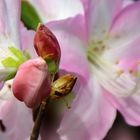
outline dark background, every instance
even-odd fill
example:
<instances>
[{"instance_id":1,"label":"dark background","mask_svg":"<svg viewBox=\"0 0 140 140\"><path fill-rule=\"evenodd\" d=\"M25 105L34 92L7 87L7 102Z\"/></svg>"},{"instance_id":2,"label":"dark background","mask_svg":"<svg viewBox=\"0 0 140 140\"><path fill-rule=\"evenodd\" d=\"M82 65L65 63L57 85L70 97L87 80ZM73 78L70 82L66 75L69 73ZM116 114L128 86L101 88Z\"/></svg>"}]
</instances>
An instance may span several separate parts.
<instances>
[{"instance_id":1,"label":"dark background","mask_svg":"<svg viewBox=\"0 0 140 140\"><path fill-rule=\"evenodd\" d=\"M117 113L117 117L114 123L112 128L111 129L108 133L104 140L140 140L140 127L136 127L130 126L127 124L125 122L123 118L120 114L121 113Z\"/></svg>"}]
</instances>

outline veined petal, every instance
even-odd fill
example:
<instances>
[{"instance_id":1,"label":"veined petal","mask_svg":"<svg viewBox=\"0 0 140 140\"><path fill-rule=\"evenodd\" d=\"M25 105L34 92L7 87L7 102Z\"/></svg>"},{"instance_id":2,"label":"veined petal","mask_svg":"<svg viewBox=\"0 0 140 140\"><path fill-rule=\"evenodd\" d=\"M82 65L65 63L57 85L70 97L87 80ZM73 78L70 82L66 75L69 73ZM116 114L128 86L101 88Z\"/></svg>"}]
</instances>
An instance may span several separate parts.
<instances>
[{"instance_id":1,"label":"veined petal","mask_svg":"<svg viewBox=\"0 0 140 140\"><path fill-rule=\"evenodd\" d=\"M79 19L83 18L81 16L77 16L74 18L68 18L70 19L54 22L52 22L48 24L49 27L53 32L56 36L60 45L62 54L60 62L60 68L65 70L71 72L77 73L86 79L87 79L89 74L88 67L88 63L85 51L86 51L85 43L86 41L86 37L84 33L85 33L83 27L84 29L82 22L80 24L79 21ZM79 24L78 26L78 22Z\"/></svg>"},{"instance_id":2,"label":"veined petal","mask_svg":"<svg viewBox=\"0 0 140 140\"><path fill-rule=\"evenodd\" d=\"M128 6L128 5L133 3L135 1L131 0L124 0L123 5L124 7Z\"/></svg>"},{"instance_id":3,"label":"veined petal","mask_svg":"<svg viewBox=\"0 0 140 140\"><path fill-rule=\"evenodd\" d=\"M78 37L85 42L87 41L87 36L86 32L85 23L84 16L80 14L78 15L74 16L76 17L69 18L62 20L49 22L45 25L47 26L51 29L55 31L55 30L58 31L60 30L62 32L66 32L70 34L74 35Z\"/></svg>"},{"instance_id":4,"label":"veined petal","mask_svg":"<svg viewBox=\"0 0 140 140\"><path fill-rule=\"evenodd\" d=\"M1 0L0 3L0 31L1 37L4 36L7 40L11 40L12 42L13 43L14 43L16 47L20 47L19 32L20 16L20 0L8 1L10 0ZM0 44L2 39L3 41L3 38L0 38Z\"/></svg>"},{"instance_id":5,"label":"veined petal","mask_svg":"<svg viewBox=\"0 0 140 140\"><path fill-rule=\"evenodd\" d=\"M139 108L140 104L139 99L140 101L140 95L138 94L132 96L124 97L121 98L113 96L110 94L106 95L108 96L108 98L114 106L115 108L119 110L125 119L127 123L131 125L136 126L140 125L140 120L139 118L140 114L140 110Z\"/></svg>"},{"instance_id":6,"label":"veined petal","mask_svg":"<svg viewBox=\"0 0 140 140\"><path fill-rule=\"evenodd\" d=\"M5 131L4 132L0 131L0 139L7 140L12 140L10 139L17 140L27 140L27 139L31 133L33 123L32 118L32 110L28 109L25 105L17 100L14 97L7 101L0 101L0 119L5 127Z\"/></svg>"},{"instance_id":7,"label":"veined petal","mask_svg":"<svg viewBox=\"0 0 140 140\"><path fill-rule=\"evenodd\" d=\"M104 36L106 32L107 32L110 25L114 16L120 11L122 4L122 0L81 0L83 4L83 6L85 10L85 19L87 22L87 29L89 34L89 38L94 40L99 39Z\"/></svg>"},{"instance_id":8,"label":"veined petal","mask_svg":"<svg viewBox=\"0 0 140 140\"><path fill-rule=\"evenodd\" d=\"M33 30L29 30L22 24L20 25L21 33L21 37L20 35L22 47L21 50L26 53L29 54L30 57L33 58L37 57L38 56L34 48L33 43L35 32Z\"/></svg>"},{"instance_id":9,"label":"veined petal","mask_svg":"<svg viewBox=\"0 0 140 140\"><path fill-rule=\"evenodd\" d=\"M10 74L12 76L16 73L18 66L28 59L30 57L34 58L33 57L37 56L33 46L33 42L34 32L26 29L23 25L22 23L20 29L21 32L20 37L22 46L20 51L18 48L16 48L15 44L13 44L12 40L8 40L4 37L6 36L1 36L0 45L0 63L0 81L6 80L7 76L8 78Z\"/></svg>"},{"instance_id":10,"label":"veined petal","mask_svg":"<svg viewBox=\"0 0 140 140\"><path fill-rule=\"evenodd\" d=\"M54 0L38 0L40 1L34 0L29 0L30 3L34 6L43 22L45 23L51 20L56 20L63 19L74 16L78 14L84 13L83 12L83 10L82 5L80 1L81 0L60 0L62 1Z\"/></svg>"},{"instance_id":11,"label":"veined petal","mask_svg":"<svg viewBox=\"0 0 140 140\"><path fill-rule=\"evenodd\" d=\"M91 65L91 68L96 77L97 77L98 81L102 86L103 87L111 93L116 96L129 96L133 94L135 94L139 92L139 89L137 85L139 84L139 75L138 73L138 77L134 77L134 76L127 72L119 71L119 69L116 65L106 61L104 59L100 59L100 58L96 56L96 58L95 56L96 61L92 60L97 63L95 64L97 65Z\"/></svg>"},{"instance_id":12,"label":"veined petal","mask_svg":"<svg viewBox=\"0 0 140 140\"><path fill-rule=\"evenodd\" d=\"M0 91L0 99L11 99L9 98L13 97L13 93L11 89L13 81L13 79L6 81Z\"/></svg>"},{"instance_id":13,"label":"veined petal","mask_svg":"<svg viewBox=\"0 0 140 140\"><path fill-rule=\"evenodd\" d=\"M100 86L96 79L92 75L92 77L89 81L88 85L81 88L81 89L77 96L72 105L72 108L66 112L63 119L60 127L58 130L58 132L61 138L61 140L73 140L71 139L84 140L86 139L91 140L102 140L105 136L107 132L111 127L115 118L116 114L116 112L115 110L105 98L103 91Z\"/></svg>"},{"instance_id":14,"label":"veined petal","mask_svg":"<svg viewBox=\"0 0 140 140\"><path fill-rule=\"evenodd\" d=\"M20 16L20 0L9 1L7 0L1 0L0 3L0 53L1 51L0 56L0 81L10 79L10 77L13 77L17 69L17 67L21 62L24 58L24 57L20 51L18 50L20 47L20 36L19 32Z\"/></svg>"},{"instance_id":15,"label":"veined petal","mask_svg":"<svg viewBox=\"0 0 140 140\"><path fill-rule=\"evenodd\" d=\"M139 37L135 39L131 42L128 43L126 40L126 44L123 44L123 42L120 42L120 43L116 41L112 42L109 43L110 47L110 49L106 50L103 55L103 59L110 61L115 64L116 63L117 63L116 65L124 70L128 70L129 71L131 69L135 69L133 68L137 66L139 61L140 61L140 45L139 47L140 41L140 35Z\"/></svg>"},{"instance_id":16,"label":"veined petal","mask_svg":"<svg viewBox=\"0 0 140 140\"><path fill-rule=\"evenodd\" d=\"M112 25L110 29L109 36L114 39L115 39L115 42L119 42L117 43L122 46L124 45L128 45L127 44L133 41L140 36L140 26L139 28L140 20L140 9L139 11L140 7L140 2L133 2L135 3L131 4L122 10L116 17L112 23ZM131 21L130 19L131 17Z\"/></svg>"},{"instance_id":17,"label":"veined petal","mask_svg":"<svg viewBox=\"0 0 140 140\"><path fill-rule=\"evenodd\" d=\"M118 41L118 42L114 40L114 42L110 43L110 48L112 49L109 49L104 53L103 58L103 59L111 61L112 65L115 65L116 69L116 73L118 73L118 76L110 81L108 85L113 86L115 87L111 90L110 90L111 88L107 89L112 93L114 93L117 95L126 96L140 93L140 89L138 85L139 85L140 81L140 76L139 72L140 72L139 68L140 54L140 49L139 45L140 41L140 36L137 37L133 38L133 40L129 40L129 38L126 39L125 37ZM109 76L105 78L109 80ZM110 71L109 69L110 73L111 75L111 68ZM112 84L110 83L112 80ZM112 44L112 48L111 47ZM107 83L106 81L105 83Z\"/></svg>"}]
</instances>

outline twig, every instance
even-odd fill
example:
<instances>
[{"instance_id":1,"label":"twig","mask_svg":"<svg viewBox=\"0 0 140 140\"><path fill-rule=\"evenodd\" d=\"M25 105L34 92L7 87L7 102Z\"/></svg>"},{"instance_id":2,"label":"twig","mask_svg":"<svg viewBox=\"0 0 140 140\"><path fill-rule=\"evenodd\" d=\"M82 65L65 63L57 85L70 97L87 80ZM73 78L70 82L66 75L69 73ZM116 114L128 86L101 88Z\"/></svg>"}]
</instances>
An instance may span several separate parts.
<instances>
[{"instance_id":1,"label":"twig","mask_svg":"<svg viewBox=\"0 0 140 140\"><path fill-rule=\"evenodd\" d=\"M40 106L39 109L38 114L37 112L37 117L35 117L35 121L33 129L31 135L30 140L38 140L38 138L39 134L42 121L44 114L50 101L50 96L47 97L42 101ZM51 83L52 83L55 77L55 74L51 74L50 77L50 79Z\"/></svg>"},{"instance_id":2,"label":"twig","mask_svg":"<svg viewBox=\"0 0 140 140\"><path fill-rule=\"evenodd\" d=\"M35 120L34 126L31 134L30 140L38 140L38 138L39 134L42 121L44 114L48 105L50 101L50 98L48 97L42 101L38 112L37 116Z\"/></svg>"}]
</instances>

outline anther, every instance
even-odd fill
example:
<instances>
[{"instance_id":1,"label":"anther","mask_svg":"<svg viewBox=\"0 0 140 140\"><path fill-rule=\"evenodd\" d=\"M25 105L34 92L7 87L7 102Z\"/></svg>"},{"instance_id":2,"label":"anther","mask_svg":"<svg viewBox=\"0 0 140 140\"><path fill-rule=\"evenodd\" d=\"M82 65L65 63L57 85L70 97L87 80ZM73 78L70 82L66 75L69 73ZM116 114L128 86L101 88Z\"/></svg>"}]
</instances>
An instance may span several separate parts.
<instances>
[{"instance_id":1,"label":"anther","mask_svg":"<svg viewBox=\"0 0 140 140\"><path fill-rule=\"evenodd\" d=\"M93 50L96 52L100 51L99 50L99 48L95 47Z\"/></svg>"},{"instance_id":2,"label":"anther","mask_svg":"<svg viewBox=\"0 0 140 140\"><path fill-rule=\"evenodd\" d=\"M7 86L10 90L11 88L11 84L8 84Z\"/></svg>"},{"instance_id":3,"label":"anther","mask_svg":"<svg viewBox=\"0 0 140 140\"><path fill-rule=\"evenodd\" d=\"M119 64L119 60L118 59L115 63L115 64Z\"/></svg>"},{"instance_id":4,"label":"anther","mask_svg":"<svg viewBox=\"0 0 140 140\"><path fill-rule=\"evenodd\" d=\"M134 70L133 69L129 69L129 73L132 74L134 73Z\"/></svg>"},{"instance_id":5,"label":"anther","mask_svg":"<svg viewBox=\"0 0 140 140\"><path fill-rule=\"evenodd\" d=\"M134 71L136 72L133 72L133 76L136 77L138 76L138 72Z\"/></svg>"},{"instance_id":6,"label":"anther","mask_svg":"<svg viewBox=\"0 0 140 140\"><path fill-rule=\"evenodd\" d=\"M103 45L102 48L103 51L105 49L105 45Z\"/></svg>"},{"instance_id":7,"label":"anther","mask_svg":"<svg viewBox=\"0 0 140 140\"><path fill-rule=\"evenodd\" d=\"M117 73L119 76L124 73L124 70L121 69L117 71Z\"/></svg>"}]
</instances>

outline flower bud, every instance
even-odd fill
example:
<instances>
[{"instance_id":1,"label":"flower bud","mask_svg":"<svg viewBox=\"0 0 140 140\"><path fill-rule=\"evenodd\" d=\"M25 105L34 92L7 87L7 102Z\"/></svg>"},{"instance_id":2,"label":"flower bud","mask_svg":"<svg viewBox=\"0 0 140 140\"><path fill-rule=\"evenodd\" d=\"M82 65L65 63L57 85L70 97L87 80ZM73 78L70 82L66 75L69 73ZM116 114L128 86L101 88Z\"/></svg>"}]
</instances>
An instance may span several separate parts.
<instances>
[{"instance_id":1,"label":"flower bud","mask_svg":"<svg viewBox=\"0 0 140 140\"><path fill-rule=\"evenodd\" d=\"M50 95L51 99L58 99L65 96L69 94L73 88L77 79L76 77L70 74L67 74L63 76L58 79L52 83L52 87L51 91L52 90Z\"/></svg>"},{"instance_id":2,"label":"flower bud","mask_svg":"<svg viewBox=\"0 0 140 140\"><path fill-rule=\"evenodd\" d=\"M48 65L48 71L51 73L56 73L58 69L59 65L59 64L61 53L59 44L55 36L45 25L41 24L39 24L37 28L37 29L34 39L34 46L36 51L38 55L42 57L46 62Z\"/></svg>"}]
</instances>

